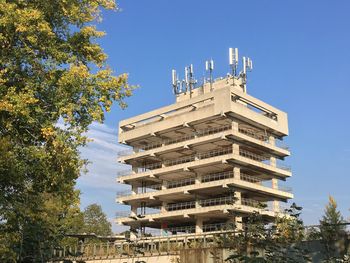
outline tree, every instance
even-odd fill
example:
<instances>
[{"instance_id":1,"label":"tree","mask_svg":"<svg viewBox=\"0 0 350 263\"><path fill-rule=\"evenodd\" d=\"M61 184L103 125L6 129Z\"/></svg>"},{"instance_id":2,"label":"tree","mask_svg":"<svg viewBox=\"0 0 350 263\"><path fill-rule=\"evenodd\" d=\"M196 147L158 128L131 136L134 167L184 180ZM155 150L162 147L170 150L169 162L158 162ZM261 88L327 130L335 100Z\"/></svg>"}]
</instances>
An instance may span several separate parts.
<instances>
[{"instance_id":1,"label":"tree","mask_svg":"<svg viewBox=\"0 0 350 263\"><path fill-rule=\"evenodd\" d=\"M337 241L343 237L345 233L345 226L343 223L345 222L343 217L340 212L337 208L337 204L335 200L332 196L329 196L329 201L325 208L325 213L320 221L320 233L321 240L325 247L326 251L326 256L327 260L335 256L335 241Z\"/></svg>"},{"instance_id":2,"label":"tree","mask_svg":"<svg viewBox=\"0 0 350 263\"><path fill-rule=\"evenodd\" d=\"M116 77L106 62L106 57L96 40L105 34L96 29L95 24L100 18L100 8L117 9L114 0L78 0L60 1L34 0L30 1L16 0L10 1L0 0L0 262L45 261L44 252L61 241L65 218L76 197L74 190L75 182L86 162L80 158L78 149L86 144L87 139L84 135L92 121L103 122L105 112L110 110L113 102L117 101L121 107L125 107L124 98L131 95L132 88L128 85L126 73Z\"/></svg>"},{"instance_id":3,"label":"tree","mask_svg":"<svg viewBox=\"0 0 350 263\"><path fill-rule=\"evenodd\" d=\"M340 211L337 210L337 204L335 200L332 196L329 196L329 201L325 208L325 213L320 221L320 232L323 239L333 241L338 239L344 234L345 230L344 219L340 212Z\"/></svg>"},{"instance_id":4,"label":"tree","mask_svg":"<svg viewBox=\"0 0 350 263\"><path fill-rule=\"evenodd\" d=\"M107 220L107 218L100 205L96 204L92 204L85 208L85 209L83 213L84 221L84 226L83 231L87 233L88 234L93 233L97 235L104 236L112 235L111 223Z\"/></svg>"},{"instance_id":5,"label":"tree","mask_svg":"<svg viewBox=\"0 0 350 263\"><path fill-rule=\"evenodd\" d=\"M245 229L242 231L238 231L231 236L230 244L229 244L233 252L226 260L233 263L238 262L271 262L278 263L291 262L295 263L300 262L309 262L308 252L296 243L301 241L303 238L303 222L299 219L301 209L302 208L293 203L290 208L285 211L285 216L281 217L277 217L275 222L269 223L259 211L256 211L248 216L246 220Z\"/></svg>"}]
</instances>

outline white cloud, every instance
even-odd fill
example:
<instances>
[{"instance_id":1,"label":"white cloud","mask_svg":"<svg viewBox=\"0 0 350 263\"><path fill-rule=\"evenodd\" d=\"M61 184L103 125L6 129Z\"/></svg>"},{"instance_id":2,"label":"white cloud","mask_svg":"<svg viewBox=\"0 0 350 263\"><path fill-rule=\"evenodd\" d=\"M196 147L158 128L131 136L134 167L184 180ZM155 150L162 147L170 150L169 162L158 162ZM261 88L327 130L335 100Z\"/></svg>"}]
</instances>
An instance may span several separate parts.
<instances>
[{"instance_id":1,"label":"white cloud","mask_svg":"<svg viewBox=\"0 0 350 263\"><path fill-rule=\"evenodd\" d=\"M92 203L96 203L100 204L112 223L114 231L120 230L120 228L114 224L113 219L116 211L120 209L120 205L117 205L115 201L116 193L119 189L125 189L127 186L118 185L116 181L116 176L118 171L127 169L127 166L117 163L117 158L118 152L127 148L117 144L117 128L113 128L106 125L105 124L93 123L86 135L94 141L88 143L87 146L80 149L81 157L87 159L91 162L88 166L88 171L86 174L82 174L77 181L77 188L81 190L81 203L83 208Z\"/></svg>"},{"instance_id":2,"label":"white cloud","mask_svg":"<svg viewBox=\"0 0 350 263\"><path fill-rule=\"evenodd\" d=\"M116 182L116 174L118 170L125 169L124 165L118 164L117 159L118 152L126 148L117 143L117 130L111 128L104 124L93 123L86 135L94 141L88 143L86 147L81 148L81 157L87 159L91 162L88 166L88 174L82 174L78 181L78 186L84 186L104 188L116 190L118 188Z\"/></svg>"}]
</instances>

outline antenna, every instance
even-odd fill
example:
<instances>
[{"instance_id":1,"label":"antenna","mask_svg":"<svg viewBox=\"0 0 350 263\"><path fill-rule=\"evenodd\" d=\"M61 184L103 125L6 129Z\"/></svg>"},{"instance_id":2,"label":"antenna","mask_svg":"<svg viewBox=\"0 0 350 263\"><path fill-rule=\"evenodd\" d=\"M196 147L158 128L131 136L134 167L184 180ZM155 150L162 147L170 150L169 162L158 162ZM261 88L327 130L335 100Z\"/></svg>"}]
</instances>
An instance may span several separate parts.
<instances>
[{"instance_id":1,"label":"antenna","mask_svg":"<svg viewBox=\"0 0 350 263\"><path fill-rule=\"evenodd\" d=\"M251 59L249 57L248 59L248 64L247 65L249 69L249 71L252 71L253 67L253 64Z\"/></svg>"},{"instance_id":2,"label":"antenna","mask_svg":"<svg viewBox=\"0 0 350 263\"><path fill-rule=\"evenodd\" d=\"M213 83L212 73L214 69L214 62L212 58L211 60L207 60L206 63L206 69L207 73L209 70L209 76L210 86L210 90L212 90L212 81Z\"/></svg>"},{"instance_id":3,"label":"antenna","mask_svg":"<svg viewBox=\"0 0 350 263\"><path fill-rule=\"evenodd\" d=\"M253 64L251 59L248 57L244 57L242 58L243 64L243 70L242 74L243 82L243 87L245 93L246 91L247 74L247 71L251 72L253 68Z\"/></svg>"},{"instance_id":4,"label":"antenna","mask_svg":"<svg viewBox=\"0 0 350 263\"><path fill-rule=\"evenodd\" d=\"M247 67L247 60L245 56L242 57L243 67L243 72L245 78Z\"/></svg>"},{"instance_id":5,"label":"antenna","mask_svg":"<svg viewBox=\"0 0 350 263\"><path fill-rule=\"evenodd\" d=\"M173 69L172 72L172 83L173 87L176 87L177 85L177 81L176 70Z\"/></svg>"},{"instance_id":6,"label":"antenna","mask_svg":"<svg viewBox=\"0 0 350 263\"><path fill-rule=\"evenodd\" d=\"M185 78L184 82L185 86L185 92L187 92L189 88L189 71L188 67L185 67Z\"/></svg>"},{"instance_id":7,"label":"antenna","mask_svg":"<svg viewBox=\"0 0 350 263\"><path fill-rule=\"evenodd\" d=\"M180 82L178 79L178 77L176 71L176 70L173 69L172 72L172 83L174 95L175 93L176 95L181 93L182 91L182 89L180 85L179 86Z\"/></svg>"},{"instance_id":8,"label":"antenna","mask_svg":"<svg viewBox=\"0 0 350 263\"><path fill-rule=\"evenodd\" d=\"M238 55L238 48L229 48L229 64L232 70L232 75L235 76L237 75L237 71L238 61L239 60Z\"/></svg>"},{"instance_id":9,"label":"antenna","mask_svg":"<svg viewBox=\"0 0 350 263\"><path fill-rule=\"evenodd\" d=\"M253 68L253 64L251 59L248 57L244 57L242 58L243 62L243 74L246 74L248 70L250 72L251 72Z\"/></svg>"}]
</instances>

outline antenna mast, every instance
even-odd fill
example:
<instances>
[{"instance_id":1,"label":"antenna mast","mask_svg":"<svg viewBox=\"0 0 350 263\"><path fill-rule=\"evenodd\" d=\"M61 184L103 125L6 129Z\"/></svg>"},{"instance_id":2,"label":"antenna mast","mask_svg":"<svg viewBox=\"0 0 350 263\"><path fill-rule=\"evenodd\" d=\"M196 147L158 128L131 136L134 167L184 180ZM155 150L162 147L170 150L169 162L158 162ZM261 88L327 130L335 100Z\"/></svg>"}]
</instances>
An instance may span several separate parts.
<instances>
[{"instance_id":1,"label":"antenna mast","mask_svg":"<svg viewBox=\"0 0 350 263\"><path fill-rule=\"evenodd\" d=\"M238 58L238 48L229 48L229 64L231 68L233 78L234 77L238 76L237 75Z\"/></svg>"},{"instance_id":2,"label":"antenna mast","mask_svg":"<svg viewBox=\"0 0 350 263\"><path fill-rule=\"evenodd\" d=\"M209 70L209 75L210 87L211 92L212 90L212 86L213 80L212 73L214 69L214 62L212 58L211 60L207 60L206 63L206 69L207 73Z\"/></svg>"},{"instance_id":3,"label":"antenna mast","mask_svg":"<svg viewBox=\"0 0 350 263\"><path fill-rule=\"evenodd\" d=\"M240 74L243 80L243 89L246 94L247 88L246 90L247 77L247 73L248 71L251 72L253 68L253 64L251 59L248 57L242 57L243 67L242 72Z\"/></svg>"},{"instance_id":4,"label":"antenna mast","mask_svg":"<svg viewBox=\"0 0 350 263\"><path fill-rule=\"evenodd\" d=\"M191 96L192 94L192 90L194 89L195 85L197 82L194 77L193 63L189 65L191 66L185 67L185 78L186 92L189 91L190 93Z\"/></svg>"}]
</instances>

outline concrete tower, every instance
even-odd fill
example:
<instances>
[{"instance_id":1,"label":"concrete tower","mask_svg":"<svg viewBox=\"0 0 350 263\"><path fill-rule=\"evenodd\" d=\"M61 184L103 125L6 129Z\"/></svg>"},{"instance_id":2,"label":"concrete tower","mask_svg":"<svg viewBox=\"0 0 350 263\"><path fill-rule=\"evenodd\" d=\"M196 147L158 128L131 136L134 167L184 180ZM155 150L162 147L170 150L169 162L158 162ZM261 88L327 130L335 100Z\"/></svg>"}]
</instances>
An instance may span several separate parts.
<instances>
[{"instance_id":1,"label":"concrete tower","mask_svg":"<svg viewBox=\"0 0 350 263\"><path fill-rule=\"evenodd\" d=\"M139 229L138 234L142 235L153 229L158 230L159 235L171 235L183 233L199 233L224 230L229 223L234 223L238 228L245 224L245 217L256 210L271 220L283 213L280 203L294 197L289 188L280 186L279 182L291 176L291 169L276 162L290 155L288 148L281 143L283 137L288 135L287 114L246 93L246 73L244 68L240 74L234 73L226 77L205 83L201 86L185 88L176 94L176 103L119 122L119 143L130 146L128 150L120 153L119 162L130 165L131 170L119 172L117 182L130 185L130 190L118 194L117 202L131 206L131 210L125 214L120 213L116 220L120 224L127 225L134 229ZM260 205L266 203L266 208Z\"/></svg>"}]
</instances>

